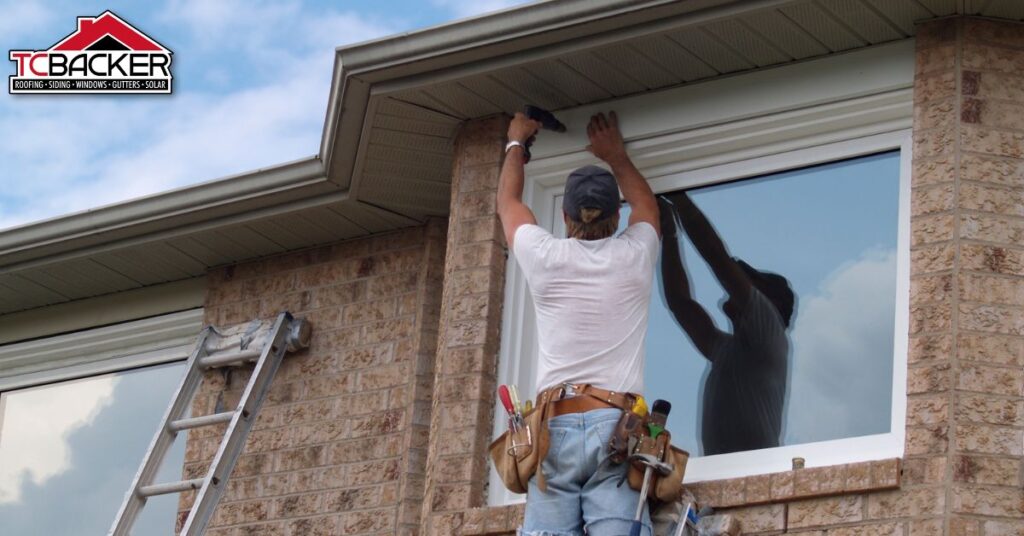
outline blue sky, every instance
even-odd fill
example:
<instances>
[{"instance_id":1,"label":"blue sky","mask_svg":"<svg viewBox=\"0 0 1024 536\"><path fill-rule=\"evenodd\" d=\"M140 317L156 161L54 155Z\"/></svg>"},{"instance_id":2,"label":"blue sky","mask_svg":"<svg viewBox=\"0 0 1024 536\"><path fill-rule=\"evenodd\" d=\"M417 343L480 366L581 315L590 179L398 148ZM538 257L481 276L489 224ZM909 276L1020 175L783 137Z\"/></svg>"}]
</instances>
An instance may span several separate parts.
<instances>
[{"instance_id":1,"label":"blue sky","mask_svg":"<svg viewBox=\"0 0 1024 536\"><path fill-rule=\"evenodd\" d=\"M318 152L332 70L334 47L434 25L523 3L519 0L325 1L287 0L170 0L162 2L0 0L0 46L5 52L12 49L44 49L75 29L76 16L95 16L108 8L173 50L174 95L168 96L72 96L0 95L0 229L1 229L310 156ZM7 62L9 75L14 72L14 62Z\"/></svg>"}]
</instances>

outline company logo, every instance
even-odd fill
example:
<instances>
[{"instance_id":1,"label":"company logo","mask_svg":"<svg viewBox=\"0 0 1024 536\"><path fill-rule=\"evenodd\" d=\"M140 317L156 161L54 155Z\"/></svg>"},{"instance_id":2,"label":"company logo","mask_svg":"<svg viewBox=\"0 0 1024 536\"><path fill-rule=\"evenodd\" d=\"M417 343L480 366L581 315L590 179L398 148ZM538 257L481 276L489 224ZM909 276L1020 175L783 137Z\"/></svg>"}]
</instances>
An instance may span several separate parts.
<instances>
[{"instance_id":1,"label":"company logo","mask_svg":"<svg viewBox=\"0 0 1024 536\"><path fill-rule=\"evenodd\" d=\"M16 74L9 77L9 92L13 94L26 93L172 93L171 59L172 52L108 10L95 17L78 17L76 30L46 50L11 50L8 57L16 65Z\"/></svg>"}]
</instances>

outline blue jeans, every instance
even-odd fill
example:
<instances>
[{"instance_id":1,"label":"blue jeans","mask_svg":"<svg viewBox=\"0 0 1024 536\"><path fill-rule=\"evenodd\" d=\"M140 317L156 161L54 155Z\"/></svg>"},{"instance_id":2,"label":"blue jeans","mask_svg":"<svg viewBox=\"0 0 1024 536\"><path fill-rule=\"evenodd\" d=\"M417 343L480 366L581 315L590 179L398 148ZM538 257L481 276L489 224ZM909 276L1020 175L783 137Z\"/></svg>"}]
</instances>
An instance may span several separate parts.
<instances>
[{"instance_id":1,"label":"blue jeans","mask_svg":"<svg viewBox=\"0 0 1024 536\"><path fill-rule=\"evenodd\" d=\"M631 489L622 479L628 468L628 463L614 465L608 459L608 444L622 410L610 408L557 416L549 419L550 447L542 466L547 482L547 492L541 492L536 486L536 475L530 480L524 522L518 533L522 536L624 536L629 534L639 499L639 492ZM647 504L644 504L642 536L651 536L652 530Z\"/></svg>"}]
</instances>

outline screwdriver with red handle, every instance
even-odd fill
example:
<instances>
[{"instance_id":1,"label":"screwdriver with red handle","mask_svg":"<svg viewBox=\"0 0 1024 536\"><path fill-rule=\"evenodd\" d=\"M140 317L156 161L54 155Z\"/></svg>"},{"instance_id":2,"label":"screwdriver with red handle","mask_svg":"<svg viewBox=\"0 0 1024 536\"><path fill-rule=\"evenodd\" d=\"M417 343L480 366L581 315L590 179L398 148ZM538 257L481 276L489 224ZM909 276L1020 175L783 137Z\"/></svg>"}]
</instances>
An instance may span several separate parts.
<instances>
[{"instance_id":1,"label":"screwdriver with red handle","mask_svg":"<svg viewBox=\"0 0 1024 536\"><path fill-rule=\"evenodd\" d=\"M498 391L499 398L511 421L512 421L519 425L523 425L522 417L513 401L513 396L508 386L503 384L499 386Z\"/></svg>"}]
</instances>

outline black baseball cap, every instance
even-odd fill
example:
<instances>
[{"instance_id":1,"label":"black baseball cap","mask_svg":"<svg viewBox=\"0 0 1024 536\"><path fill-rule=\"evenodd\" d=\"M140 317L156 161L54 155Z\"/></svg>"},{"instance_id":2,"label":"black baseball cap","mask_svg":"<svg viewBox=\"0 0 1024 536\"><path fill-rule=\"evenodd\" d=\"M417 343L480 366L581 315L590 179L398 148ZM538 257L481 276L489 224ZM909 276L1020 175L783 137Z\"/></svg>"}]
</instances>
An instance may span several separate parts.
<instances>
[{"instance_id":1,"label":"black baseball cap","mask_svg":"<svg viewBox=\"0 0 1024 536\"><path fill-rule=\"evenodd\" d=\"M620 205L619 191L616 180L610 171L595 165L588 165L575 170L569 175L565 187L563 201L563 209L570 219L580 222L580 208L587 208L600 209L601 213L594 221L600 221L610 217L617 213Z\"/></svg>"}]
</instances>

